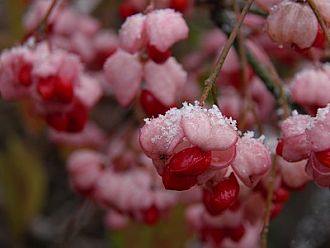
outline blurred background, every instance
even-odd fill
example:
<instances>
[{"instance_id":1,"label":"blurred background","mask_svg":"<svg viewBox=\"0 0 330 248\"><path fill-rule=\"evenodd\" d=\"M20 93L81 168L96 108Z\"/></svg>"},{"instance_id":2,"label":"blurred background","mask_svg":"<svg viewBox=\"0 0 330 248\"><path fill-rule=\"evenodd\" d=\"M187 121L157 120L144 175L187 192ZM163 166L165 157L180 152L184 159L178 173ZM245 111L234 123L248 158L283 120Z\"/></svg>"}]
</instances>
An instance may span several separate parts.
<instances>
[{"instance_id":1,"label":"blurred background","mask_svg":"<svg viewBox=\"0 0 330 248\"><path fill-rule=\"evenodd\" d=\"M57 147L48 140L46 130L41 121L30 117L24 103L14 103L6 102L0 99L0 248L21 247L77 247L81 248L88 247L98 248L105 247L165 247L199 247L196 239L189 231L185 223L183 206L177 206L170 216L153 227L132 223L123 231L112 232L104 228L101 210L87 203L71 190L65 166L65 159L70 150ZM292 194L281 215L271 223L270 232L270 247L315 248L330 248L330 194L328 189L321 189L312 184L308 184L303 191ZM13 45L23 37L22 25L22 17L29 3L29 0L0 0L0 51ZM115 30L119 27L120 23L117 12L119 1L107 0L76 0L75 4L89 7L93 16L100 20L104 27L110 27ZM98 111L105 105L119 116L124 110L117 106L112 99L105 99L100 105ZM194 37L198 35L198 31L204 23L189 21L191 29L190 47L194 47ZM207 16L202 10L202 14L206 20ZM102 126L112 125L108 123Z\"/></svg>"}]
</instances>

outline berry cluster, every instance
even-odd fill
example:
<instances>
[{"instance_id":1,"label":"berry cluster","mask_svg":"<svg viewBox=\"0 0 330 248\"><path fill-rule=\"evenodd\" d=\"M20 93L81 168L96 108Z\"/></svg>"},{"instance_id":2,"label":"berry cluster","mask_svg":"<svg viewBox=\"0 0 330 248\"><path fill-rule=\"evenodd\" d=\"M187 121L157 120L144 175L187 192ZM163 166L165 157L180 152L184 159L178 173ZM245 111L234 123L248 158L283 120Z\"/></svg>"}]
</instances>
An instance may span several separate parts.
<instances>
[{"instance_id":1,"label":"berry cluster","mask_svg":"<svg viewBox=\"0 0 330 248\"><path fill-rule=\"evenodd\" d=\"M123 144L124 136L115 137L108 147L108 152L104 154L91 150L79 150L70 155L67 166L73 188L82 195L90 199L110 213L106 217L111 228L116 228L114 223L112 227L113 218L120 219L132 218L136 221L151 225L155 225L162 216L166 216L168 211L177 202L177 195L165 190L161 187L161 182L152 169L151 161L141 153L136 139L138 137L133 133L131 137L127 137L127 142L136 143L136 147L128 148L124 142ZM123 225L128 221L121 222ZM139 160L135 159L140 156Z\"/></svg>"},{"instance_id":2,"label":"berry cluster","mask_svg":"<svg viewBox=\"0 0 330 248\"><path fill-rule=\"evenodd\" d=\"M107 57L114 53L118 46L118 40L115 34L109 30L103 30L99 21L89 15L80 13L72 6L64 4L57 4L49 16L46 28L47 37L47 41L54 46L79 55L82 62L85 63L87 68L94 71L102 69L103 64ZM47 12L51 3L51 0L39 0L32 3L25 16L23 25L26 31L26 38L28 38L32 35L35 35L37 39L42 39L39 34L34 33Z\"/></svg>"},{"instance_id":3,"label":"berry cluster","mask_svg":"<svg viewBox=\"0 0 330 248\"><path fill-rule=\"evenodd\" d=\"M295 114L284 121L281 126L282 136L278 143L276 150L277 154L281 156L286 160L290 162L297 162L308 159L306 165L306 171L320 186L329 187L330 183L329 179L330 173L329 153L330 149L329 138L329 120L330 116L329 112L330 106L328 105L324 108L319 108L316 117L312 117L307 115L303 115Z\"/></svg>"},{"instance_id":4,"label":"berry cluster","mask_svg":"<svg viewBox=\"0 0 330 248\"><path fill-rule=\"evenodd\" d=\"M31 103L34 111L44 119L54 130L65 132L80 132L84 127L88 117L88 109L94 106L103 93L99 83L84 73L79 58L75 55L60 49L50 49L46 43L39 43L41 44L24 45L7 50L2 53L0 59L0 64L2 69L0 73L0 91L3 98L9 100L18 100L26 97Z\"/></svg>"},{"instance_id":5,"label":"berry cluster","mask_svg":"<svg viewBox=\"0 0 330 248\"><path fill-rule=\"evenodd\" d=\"M135 96L140 90L141 81L145 81L145 85L140 94L140 102L147 115L152 116L165 113L171 107L175 106L180 92L187 80L187 75L179 63L171 56L170 47L175 43L187 37L188 33L188 28L181 14L170 9L164 9L160 10L154 10L145 15L141 14L136 14L128 17L122 26L119 32L120 49L114 55L107 59L104 67L106 79L111 86L117 99L121 105L126 106L131 103Z\"/></svg>"},{"instance_id":6,"label":"berry cluster","mask_svg":"<svg viewBox=\"0 0 330 248\"><path fill-rule=\"evenodd\" d=\"M181 109L172 108L164 116L160 115L158 118L146 120L145 126L140 131L140 143L143 150L152 160L159 174L162 178L165 188L173 190L187 190L197 184L202 185L205 189L203 193L203 200L206 207L211 214L217 215L235 203L238 196L240 187L237 178L248 187L254 187L257 183L270 169L270 154L266 147L258 140L254 139L248 134L240 139L234 121L224 117L216 106L210 109L201 108L198 103L194 105L185 103Z\"/></svg>"}]
</instances>

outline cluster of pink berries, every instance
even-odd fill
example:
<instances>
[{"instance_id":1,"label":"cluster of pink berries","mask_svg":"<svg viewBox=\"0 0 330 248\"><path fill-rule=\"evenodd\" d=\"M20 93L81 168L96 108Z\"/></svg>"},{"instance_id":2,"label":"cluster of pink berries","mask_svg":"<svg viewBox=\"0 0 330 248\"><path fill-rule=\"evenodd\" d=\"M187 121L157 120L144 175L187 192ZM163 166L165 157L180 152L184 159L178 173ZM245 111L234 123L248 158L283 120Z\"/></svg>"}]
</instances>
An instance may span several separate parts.
<instances>
[{"instance_id":1,"label":"cluster of pink berries","mask_svg":"<svg viewBox=\"0 0 330 248\"><path fill-rule=\"evenodd\" d=\"M271 218L278 216L293 191L299 190L312 180L322 187L330 187L330 68L328 64L315 63L308 66L309 59L317 60L325 56L326 38L311 7L305 1L283 0L257 0L255 5L269 12L268 17L248 13L242 25L240 35L246 36L244 47L230 49L215 84L220 90L213 99L219 106L208 107L196 101L201 91L198 83L203 80L218 52L226 47L228 40L224 32L214 28L202 34L198 45L200 49L185 56L182 65L172 55L174 44L188 38L189 29L184 16L193 5L189 0L156 0L150 5L146 0L126 0L118 6L123 22L117 35L103 28L95 18L77 11L75 7L62 3L55 5L44 24L44 19L52 0L32 2L24 20L26 38L23 44L3 51L0 56L0 93L4 100L25 100L32 112L44 119L51 128L50 139L55 143L84 149L73 152L68 159L67 168L74 191L106 210L105 222L108 227L114 229L124 228L130 219L153 226L179 202L188 205L186 216L188 224L206 247L247 248L258 248L260 233L263 227L264 210L271 202L270 213ZM87 118L102 96L113 97L123 108L132 107L135 119L115 125L114 132L109 134ZM282 106L285 99L278 99L278 86L284 91L282 98L287 94L309 114L299 114L295 111L280 124L281 136L278 140L277 114L283 114L281 108L276 114L276 103ZM297 65L304 69L296 73L289 86L281 86L271 59L287 64ZM314 0L326 25L330 26L330 0ZM256 138L246 128L253 129L258 125L261 138ZM242 49L256 61L254 65L247 57L244 65ZM273 177L273 195L269 193L269 177ZM265 79L277 81L274 85L264 84ZM111 114L107 112L103 115L112 120ZM179 109L175 107L186 100ZM142 118L149 117L142 125ZM272 160L274 169L271 174Z\"/></svg>"},{"instance_id":2,"label":"cluster of pink berries","mask_svg":"<svg viewBox=\"0 0 330 248\"><path fill-rule=\"evenodd\" d=\"M47 43L40 43L38 44L28 44L7 50L2 53L0 59L1 70L0 75L0 91L3 98L7 100L11 100L28 99L34 112L44 118L49 125L56 130L66 132L80 132L84 127L88 117L88 109L94 106L102 94L102 89L98 82L83 72L79 57L66 51L55 48L50 49Z\"/></svg>"},{"instance_id":3,"label":"cluster of pink berries","mask_svg":"<svg viewBox=\"0 0 330 248\"><path fill-rule=\"evenodd\" d=\"M326 187L330 187L330 154L329 131L330 106L328 105L324 108L319 108L316 117L312 117L308 115L301 115L295 114L284 121L281 126L282 134L276 149L277 154L281 156L286 160L290 162L298 162L304 160L307 173L313 178L315 182L321 186Z\"/></svg>"},{"instance_id":4,"label":"cluster of pink berries","mask_svg":"<svg viewBox=\"0 0 330 248\"><path fill-rule=\"evenodd\" d=\"M111 86L116 97L121 105L126 106L131 103L137 93L140 92L140 103L147 115L152 116L165 113L171 107L176 106L176 100L180 97L179 93L182 89L187 79L187 74L178 62L171 56L170 47L178 41L187 38L188 32L188 28L181 14L171 9L161 9L152 11L146 15L140 14L136 14L127 18L120 30L119 35L120 47L114 55L108 58L104 66L106 79ZM144 80L144 87L140 91L142 82Z\"/></svg>"},{"instance_id":5,"label":"cluster of pink berries","mask_svg":"<svg viewBox=\"0 0 330 248\"><path fill-rule=\"evenodd\" d=\"M159 218L166 216L169 211L177 201L177 195L172 192L164 190L158 177L152 167L151 161L142 153L138 145L137 135L129 132L113 138L105 154L91 150L79 150L70 155L68 162L68 170L73 188L82 195L88 198L110 213L106 217L107 224L111 228L120 228L124 226L128 223L130 217L136 221L152 225L158 222ZM113 223L113 218L125 220L125 222L121 221L121 225ZM127 144L131 144L131 148L127 148Z\"/></svg>"},{"instance_id":6,"label":"cluster of pink berries","mask_svg":"<svg viewBox=\"0 0 330 248\"><path fill-rule=\"evenodd\" d=\"M216 215L231 206L237 199L240 187L237 178L247 187L254 187L262 177L269 171L271 163L270 154L266 147L258 140L252 138L249 134L239 138L234 121L224 117L216 106L210 109L201 108L197 103L194 105L185 103L181 109L172 108L164 115L154 119L148 119L140 134L140 143L143 150L152 160L158 172L162 177L163 183L166 189L179 190L187 190L197 184L204 186L203 199L204 203L209 213Z\"/></svg>"},{"instance_id":7,"label":"cluster of pink berries","mask_svg":"<svg viewBox=\"0 0 330 248\"><path fill-rule=\"evenodd\" d=\"M47 26L45 27L47 35L47 41L54 46L68 51L77 54L89 70L101 70L105 60L108 57L116 51L118 44L118 40L116 36L112 31L101 29L101 25L98 20L86 14L82 14L73 7L63 3L55 6L48 19ZM27 38L34 34L35 29L45 16L51 3L50 0L39 0L33 2L25 16L24 21L24 27L26 31L26 38ZM37 40L39 38L37 34L36 36Z\"/></svg>"}]
</instances>

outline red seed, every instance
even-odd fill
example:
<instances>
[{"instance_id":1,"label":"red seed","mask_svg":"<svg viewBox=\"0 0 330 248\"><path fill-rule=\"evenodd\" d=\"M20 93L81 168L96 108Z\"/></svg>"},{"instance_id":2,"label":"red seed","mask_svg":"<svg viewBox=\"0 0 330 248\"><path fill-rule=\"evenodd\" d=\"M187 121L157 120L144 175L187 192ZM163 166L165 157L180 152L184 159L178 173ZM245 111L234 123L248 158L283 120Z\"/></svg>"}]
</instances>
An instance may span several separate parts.
<instances>
[{"instance_id":1,"label":"red seed","mask_svg":"<svg viewBox=\"0 0 330 248\"><path fill-rule=\"evenodd\" d=\"M168 165L170 172L178 175L197 176L202 173L208 169L211 163L211 152L209 151L207 152L203 151L198 147L190 147L192 148L187 148L175 154L170 161Z\"/></svg>"},{"instance_id":2,"label":"red seed","mask_svg":"<svg viewBox=\"0 0 330 248\"><path fill-rule=\"evenodd\" d=\"M290 195L289 190L288 192L285 188L281 187L279 188L278 189L274 191L273 196L273 202L278 203L283 203L287 201L288 201Z\"/></svg>"},{"instance_id":3,"label":"red seed","mask_svg":"<svg viewBox=\"0 0 330 248\"><path fill-rule=\"evenodd\" d=\"M140 95L140 103L145 112L147 116L151 117L152 116L158 116L159 114L163 114L172 107L174 106L174 104L171 106L166 106L164 105L156 98L154 96L150 91L146 90L142 90L141 94Z\"/></svg>"},{"instance_id":4,"label":"red seed","mask_svg":"<svg viewBox=\"0 0 330 248\"><path fill-rule=\"evenodd\" d=\"M53 128L58 131L66 131L68 124L68 119L66 115L61 113L54 113L52 114L48 114L46 117L46 122Z\"/></svg>"},{"instance_id":5,"label":"red seed","mask_svg":"<svg viewBox=\"0 0 330 248\"><path fill-rule=\"evenodd\" d=\"M56 82L58 79L58 77L52 76L49 77L40 79L37 85L37 90L40 95L44 101L49 101L54 100L56 95L55 88Z\"/></svg>"},{"instance_id":6,"label":"red seed","mask_svg":"<svg viewBox=\"0 0 330 248\"><path fill-rule=\"evenodd\" d=\"M299 48L296 44L292 44L292 46L298 54L299 53L305 55L307 54L311 47L313 47L321 49L325 49L326 47L326 38L321 27L319 25L318 28L317 33L315 39L313 43L310 47L304 48Z\"/></svg>"},{"instance_id":7,"label":"red seed","mask_svg":"<svg viewBox=\"0 0 330 248\"><path fill-rule=\"evenodd\" d=\"M271 215L270 218L273 219L277 217L282 211L283 207L283 203L277 203L273 204L271 211Z\"/></svg>"},{"instance_id":8,"label":"red seed","mask_svg":"<svg viewBox=\"0 0 330 248\"><path fill-rule=\"evenodd\" d=\"M150 44L148 44L147 47L147 51L150 59L151 59L156 63L161 64L167 61L167 60L171 55L171 51L169 50L163 51L165 52L160 51L154 46Z\"/></svg>"},{"instance_id":9,"label":"red seed","mask_svg":"<svg viewBox=\"0 0 330 248\"><path fill-rule=\"evenodd\" d=\"M203 202L208 212L212 215L218 215L228 208L236 202L239 194L239 185L236 178L233 173L227 178L223 178L212 190L204 190L203 193Z\"/></svg>"},{"instance_id":10,"label":"red seed","mask_svg":"<svg viewBox=\"0 0 330 248\"><path fill-rule=\"evenodd\" d=\"M58 101L64 103L68 103L72 101L74 95L72 82L61 78L57 76L48 76L50 77L40 79L37 86L37 89L41 97L46 101Z\"/></svg>"},{"instance_id":11,"label":"red seed","mask_svg":"<svg viewBox=\"0 0 330 248\"><path fill-rule=\"evenodd\" d=\"M94 59L90 64L89 62L88 67L90 70L97 71L102 70L104 64L108 57L109 57L115 53L116 49L115 48L113 49L101 51L97 51Z\"/></svg>"},{"instance_id":12,"label":"red seed","mask_svg":"<svg viewBox=\"0 0 330 248\"><path fill-rule=\"evenodd\" d=\"M88 117L88 113L86 108L82 103L78 102L76 102L73 107L71 111L67 114L68 121L68 125L66 131L69 132L80 132L84 127L86 123Z\"/></svg>"},{"instance_id":13,"label":"red seed","mask_svg":"<svg viewBox=\"0 0 330 248\"><path fill-rule=\"evenodd\" d=\"M32 78L31 74L32 68L32 66L33 65L25 63L20 69L18 75L18 80L21 85L26 86L30 86L32 83Z\"/></svg>"},{"instance_id":14,"label":"red seed","mask_svg":"<svg viewBox=\"0 0 330 248\"><path fill-rule=\"evenodd\" d=\"M55 24L54 26L54 21L52 22L47 24L46 30L47 34L52 34L54 32L54 28Z\"/></svg>"},{"instance_id":15,"label":"red seed","mask_svg":"<svg viewBox=\"0 0 330 248\"><path fill-rule=\"evenodd\" d=\"M316 157L319 162L323 165L329 168L330 168L330 147L329 149L319 152L315 152Z\"/></svg>"},{"instance_id":16,"label":"red seed","mask_svg":"<svg viewBox=\"0 0 330 248\"><path fill-rule=\"evenodd\" d=\"M283 152L283 141L284 140L280 139L279 138L278 143L276 147L276 154L280 156L282 156Z\"/></svg>"},{"instance_id":17,"label":"red seed","mask_svg":"<svg viewBox=\"0 0 330 248\"><path fill-rule=\"evenodd\" d=\"M223 228L211 227L206 227L202 229L202 239L205 241L209 241L210 239L215 243L218 245L222 242L225 237L225 231Z\"/></svg>"},{"instance_id":18,"label":"red seed","mask_svg":"<svg viewBox=\"0 0 330 248\"><path fill-rule=\"evenodd\" d=\"M175 190L180 191L187 190L194 186L197 182L197 180L196 176L192 176L178 175L170 172L168 166L166 166L163 173L162 178L163 184L166 189L171 190Z\"/></svg>"},{"instance_id":19,"label":"red seed","mask_svg":"<svg viewBox=\"0 0 330 248\"><path fill-rule=\"evenodd\" d=\"M169 7L175 10L183 13L187 8L189 3L189 0L171 0L170 3Z\"/></svg>"},{"instance_id":20,"label":"red seed","mask_svg":"<svg viewBox=\"0 0 330 248\"><path fill-rule=\"evenodd\" d=\"M144 210L142 210L143 219L144 223L150 225L154 225L158 222L159 218L159 211L155 205L152 205L152 206Z\"/></svg>"},{"instance_id":21,"label":"red seed","mask_svg":"<svg viewBox=\"0 0 330 248\"><path fill-rule=\"evenodd\" d=\"M68 103L72 101L74 95L73 86L72 82L64 79L58 78L59 79L54 82L56 82L55 87L56 96L58 99L60 101L64 103Z\"/></svg>"},{"instance_id":22,"label":"red seed","mask_svg":"<svg viewBox=\"0 0 330 248\"><path fill-rule=\"evenodd\" d=\"M239 225L238 227L233 228L229 228L227 229L227 233L230 238L231 239L236 242L240 241L243 236L244 236L245 232L245 227L243 225Z\"/></svg>"},{"instance_id":23,"label":"red seed","mask_svg":"<svg viewBox=\"0 0 330 248\"><path fill-rule=\"evenodd\" d=\"M126 18L139 12L135 9L136 8L129 3L127 2L124 3L122 3L119 7L119 15L120 17L123 21L127 19Z\"/></svg>"},{"instance_id":24,"label":"red seed","mask_svg":"<svg viewBox=\"0 0 330 248\"><path fill-rule=\"evenodd\" d=\"M318 109L321 108L325 107L323 104L323 106L315 104L310 104L312 105L304 106L304 108L308 114L312 116L313 117L315 117L317 114Z\"/></svg>"},{"instance_id":25,"label":"red seed","mask_svg":"<svg viewBox=\"0 0 330 248\"><path fill-rule=\"evenodd\" d=\"M319 26L318 25L318 29L316 37L312 45L312 47L318 48L321 49L325 49L326 45L326 38L324 33L321 27Z\"/></svg>"}]
</instances>

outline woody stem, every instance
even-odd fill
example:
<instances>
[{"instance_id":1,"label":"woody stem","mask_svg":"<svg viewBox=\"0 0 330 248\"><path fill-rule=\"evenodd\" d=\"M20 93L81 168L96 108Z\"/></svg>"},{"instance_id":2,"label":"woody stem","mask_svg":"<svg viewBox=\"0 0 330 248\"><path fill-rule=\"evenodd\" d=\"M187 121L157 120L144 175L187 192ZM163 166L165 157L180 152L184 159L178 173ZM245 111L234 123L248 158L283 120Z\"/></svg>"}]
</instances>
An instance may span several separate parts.
<instances>
[{"instance_id":1,"label":"woody stem","mask_svg":"<svg viewBox=\"0 0 330 248\"><path fill-rule=\"evenodd\" d=\"M231 47L232 47L233 44L238 34L238 32L250 8L254 1L255 0L247 0L247 1L229 37L226 42L217 59L216 62L215 66L209 77L205 80L204 84L204 88L200 99L200 103L203 107L208 96L210 91L215 83L218 76Z\"/></svg>"}]
</instances>

